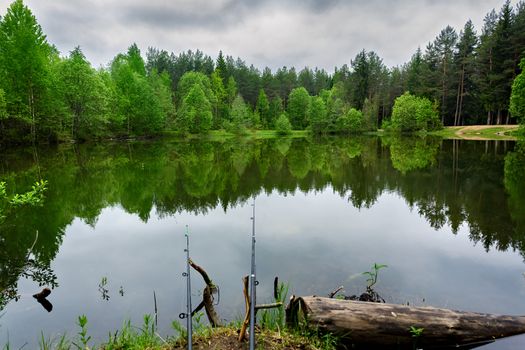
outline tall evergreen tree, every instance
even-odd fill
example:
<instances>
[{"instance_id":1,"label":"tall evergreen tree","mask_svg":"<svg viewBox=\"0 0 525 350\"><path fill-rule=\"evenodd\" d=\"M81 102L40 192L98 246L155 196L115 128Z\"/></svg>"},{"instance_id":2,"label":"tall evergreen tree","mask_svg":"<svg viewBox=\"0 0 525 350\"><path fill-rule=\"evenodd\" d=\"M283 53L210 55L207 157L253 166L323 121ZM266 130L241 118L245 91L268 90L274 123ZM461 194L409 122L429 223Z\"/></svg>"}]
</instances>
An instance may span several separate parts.
<instances>
[{"instance_id":1,"label":"tall evergreen tree","mask_svg":"<svg viewBox=\"0 0 525 350\"><path fill-rule=\"evenodd\" d=\"M219 51L219 54L216 61L216 70L221 78L223 82L223 84L228 80L229 76L225 60L222 51L223 50Z\"/></svg>"},{"instance_id":2,"label":"tall evergreen tree","mask_svg":"<svg viewBox=\"0 0 525 350\"><path fill-rule=\"evenodd\" d=\"M412 57L407 66L407 90L411 93L417 96L423 95L423 84L422 77L424 66L422 50L418 47L417 51Z\"/></svg>"},{"instance_id":3,"label":"tall evergreen tree","mask_svg":"<svg viewBox=\"0 0 525 350\"><path fill-rule=\"evenodd\" d=\"M441 108L440 107L441 120L443 124L449 123L447 117L452 114L451 101L452 101L450 91L453 87L453 78L455 74L453 64L452 65L453 59L454 49L456 45L457 35L455 31L451 26L446 26L440 33L434 41L434 47L436 48L439 58L438 66L440 74L440 84L439 97Z\"/></svg>"},{"instance_id":4,"label":"tall evergreen tree","mask_svg":"<svg viewBox=\"0 0 525 350\"><path fill-rule=\"evenodd\" d=\"M492 76L493 78L493 92L496 111L496 124L502 124L505 118L508 121L507 115L508 111L508 103L510 96L512 81L515 75L515 60L511 40L513 15L510 0L507 0L501 9L494 33L493 70Z\"/></svg>"},{"instance_id":5,"label":"tall evergreen tree","mask_svg":"<svg viewBox=\"0 0 525 350\"><path fill-rule=\"evenodd\" d=\"M256 109L256 113L258 113L261 122L263 126L263 127L267 128L272 126L272 122L270 114L270 107L268 99L264 90L260 88L259 95L257 100Z\"/></svg>"},{"instance_id":6,"label":"tall evergreen tree","mask_svg":"<svg viewBox=\"0 0 525 350\"><path fill-rule=\"evenodd\" d=\"M493 124L493 112L495 109L495 100L493 92L494 80L494 33L496 28L497 16L496 12L493 10L485 16L479 45L476 53L477 59L477 74L476 83L480 92L480 100L487 114L486 120L486 124Z\"/></svg>"},{"instance_id":7,"label":"tall evergreen tree","mask_svg":"<svg viewBox=\"0 0 525 350\"><path fill-rule=\"evenodd\" d=\"M463 125L463 116L464 112L472 118L477 111L474 106L476 102L474 78L475 72L475 52L477 44L477 38L472 21L469 20L465 25L463 30L461 31L454 58L455 71L458 73L457 78L457 82L456 105L454 115L454 126Z\"/></svg>"}]
</instances>

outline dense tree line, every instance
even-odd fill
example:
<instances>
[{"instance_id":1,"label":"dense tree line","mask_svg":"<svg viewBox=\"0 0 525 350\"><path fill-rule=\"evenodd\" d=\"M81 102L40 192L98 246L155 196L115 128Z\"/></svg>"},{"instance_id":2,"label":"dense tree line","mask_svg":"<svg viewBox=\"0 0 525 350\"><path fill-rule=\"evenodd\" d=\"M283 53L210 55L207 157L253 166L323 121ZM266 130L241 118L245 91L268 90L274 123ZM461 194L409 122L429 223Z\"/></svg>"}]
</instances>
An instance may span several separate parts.
<instances>
[{"instance_id":1,"label":"dense tree line","mask_svg":"<svg viewBox=\"0 0 525 350\"><path fill-rule=\"evenodd\" d=\"M267 67L262 70L220 52L216 60L198 50L176 53L149 47L143 59L137 45L131 45L126 53L120 53L104 68L94 69L77 46L67 57L61 57L57 50L47 39L32 13L21 0L15 0L0 21L0 142L39 142L66 139L80 140L107 137L148 136L167 130L185 133L200 133L212 129L223 129L241 133L251 128L274 128L279 117L281 127L286 124L285 117L293 129L310 129L314 132L358 132L375 129L391 117L396 99L407 92L416 97L430 101L443 125L484 124L501 124L517 121L509 107L512 83L520 71L519 63L525 52L525 1L513 7L507 0L499 12L493 11L486 16L479 36L470 20L459 33L448 25L424 50L418 49L407 64L388 69L375 52L360 51L349 64L338 68L331 74L322 69L283 67L273 71Z\"/></svg>"}]
</instances>

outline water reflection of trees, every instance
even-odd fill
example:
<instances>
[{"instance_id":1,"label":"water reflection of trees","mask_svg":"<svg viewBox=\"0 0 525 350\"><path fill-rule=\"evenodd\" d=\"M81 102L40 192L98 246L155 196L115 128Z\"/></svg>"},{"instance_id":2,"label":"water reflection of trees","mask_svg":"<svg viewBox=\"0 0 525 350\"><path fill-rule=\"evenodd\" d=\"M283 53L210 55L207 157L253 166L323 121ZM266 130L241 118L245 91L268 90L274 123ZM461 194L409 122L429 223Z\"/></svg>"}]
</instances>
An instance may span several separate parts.
<instances>
[{"instance_id":1,"label":"water reflection of trees","mask_svg":"<svg viewBox=\"0 0 525 350\"><path fill-rule=\"evenodd\" d=\"M525 255L525 220L523 208L525 193L523 177L525 173L523 145L505 157L504 144L426 139L328 138L316 139L237 140L224 142L165 142L118 144L107 147L87 145L40 151L37 163L32 153L4 153L0 159L0 177L14 190L30 185L38 175L49 180L45 206L20 210L0 227L1 288L5 290L16 283L17 277L31 270L27 264L29 251L34 241L34 232L38 231L40 237L31 252L35 264L44 273L57 253L66 227L77 217L94 226L103 208L117 205L147 221L154 207L161 216L173 215L182 211L202 213L219 206L226 210L247 200L254 195L275 191L284 194L322 190L329 186L357 208L372 206L383 192L395 192L401 196L437 229L449 224L455 233L462 224L468 225L472 241L483 243L486 248L517 249ZM6 271L15 271L9 278ZM504 164L506 177L503 183Z\"/></svg>"}]
</instances>

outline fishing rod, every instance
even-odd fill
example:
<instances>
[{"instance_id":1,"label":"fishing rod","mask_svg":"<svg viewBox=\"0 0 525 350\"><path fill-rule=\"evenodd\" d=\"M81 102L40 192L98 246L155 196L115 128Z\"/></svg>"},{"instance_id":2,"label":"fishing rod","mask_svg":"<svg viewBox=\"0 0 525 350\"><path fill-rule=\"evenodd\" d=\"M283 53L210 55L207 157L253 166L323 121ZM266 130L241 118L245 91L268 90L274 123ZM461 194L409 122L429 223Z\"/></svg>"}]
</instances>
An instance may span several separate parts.
<instances>
[{"instance_id":1,"label":"fishing rod","mask_svg":"<svg viewBox=\"0 0 525 350\"><path fill-rule=\"evenodd\" d=\"M189 238L189 230L187 224L186 227L185 235L186 241L186 249L184 250L186 253L186 268L187 266L186 272L183 273L183 276L187 278L187 309L186 313L179 314L179 318L186 319L187 323L187 349L192 350L192 312L191 291L191 287L190 264Z\"/></svg>"},{"instance_id":2,"label":"fishing rod","mask_svg":"<svg viewBox=\"0 0 525 350\"><path fill-rule=\"evenodd\" d=\"M249 350L255 350L255 325L256 319L255 315L256 293L255 288L258 283L256 280L256 270L255 249L255 245L256 241L255 236L255 197L252 205L253 209L252 218L251 216L252 224L252 234L251 257L251 262L250 285L250 314L249 337Z\"/></svg>"}]
</instances>

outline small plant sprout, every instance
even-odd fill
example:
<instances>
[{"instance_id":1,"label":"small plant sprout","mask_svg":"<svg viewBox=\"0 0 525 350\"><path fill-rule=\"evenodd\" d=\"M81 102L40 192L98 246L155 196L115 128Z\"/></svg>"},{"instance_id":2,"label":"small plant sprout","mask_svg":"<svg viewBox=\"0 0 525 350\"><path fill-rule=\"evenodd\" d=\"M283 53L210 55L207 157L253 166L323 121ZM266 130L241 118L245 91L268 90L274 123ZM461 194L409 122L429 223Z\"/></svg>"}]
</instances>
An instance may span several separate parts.
<instances>
[{"instance_id":1,"label":"small plant sprout","mask_svg":"<svg viewBox=\"0 0 525 350\"><path fill-rule=\"evenodd\" d=\"M363 272L363 275L367 275L368 276L367 280L368 286L367 284L367 289L372 289L372 288L377 282L378 278L378 274L380 269L388 267L387 265L374 263L371 270L369 271Z\"/></svg>"},{"instance_id":2,"label":"small plant sprout","mask_svg":"<svg viewBox=\"0 0 525 350\"><path fill-rule=\"evenodd\" d=\"M420 328L413 326L412 325L409 329L409 331L413 338L418 338L422 336L424 329L425 328Z\"/></svg>"},{"instance_id":3,"label":"small plant sprout","mask_svg":"<svg viewBox=\"0 0 525 350\"><path fill-rule=\"evenodd\" d=\"M78 321L77 325L81 328L78 334L79 335L79 339L82 345L79 345L75 343L73 343L79 350L82 349L89 349L88 342L92 339L90 338L92 337L87 335L87 326L88 320L86 316L82 315L78 317Z\"/></svg>"}]
</instances>

